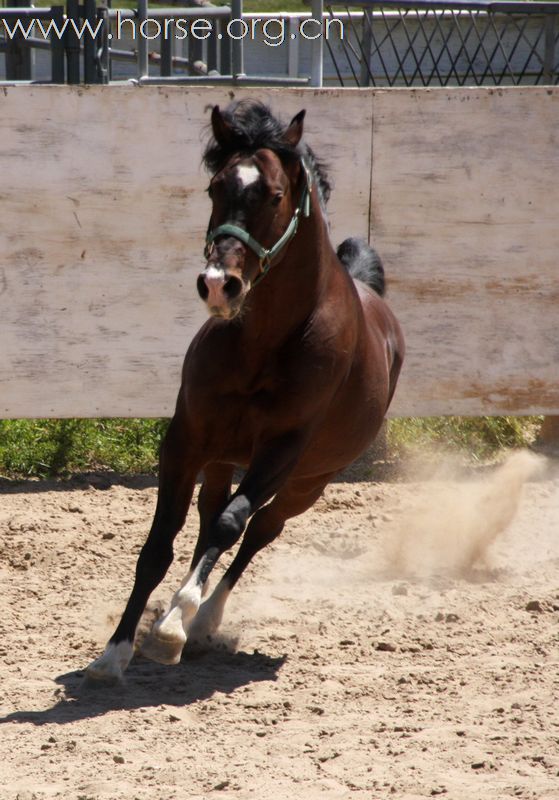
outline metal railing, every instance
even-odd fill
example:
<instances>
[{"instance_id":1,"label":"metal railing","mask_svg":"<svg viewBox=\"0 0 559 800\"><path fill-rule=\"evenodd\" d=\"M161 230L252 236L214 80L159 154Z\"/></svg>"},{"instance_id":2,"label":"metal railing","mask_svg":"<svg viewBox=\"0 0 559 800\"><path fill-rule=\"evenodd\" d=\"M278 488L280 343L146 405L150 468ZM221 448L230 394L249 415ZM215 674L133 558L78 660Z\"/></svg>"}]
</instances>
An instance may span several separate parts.
<instances>
[{"instance_id":1,"label":"metal railing","mask_svg":"<svg viewBox=\"0 0 559 800\"><path fill-rule=\"evenodd\" d=\"M344 39L334 47L327 42L329 53L341 85L376 86L413 86L559 84L559 2L508 2L491 0L435 2L431 0L385 0L381 3L362 0L345 6L347 22ZM332 6L327 5L327 14L335 16Z\"/></svg>"},{"instance_id":2,"label":"metal railing","mask_svg":"<svg viewBox=\"0 0 559 800\"><path fill-rule=\"evenodd\" d=\"M141 0L136 10L118 10L97 6L94 0L67 0L66 7L0 9L0 76L3 52L6 80L101 83L131 79L141 83L183 83L273 85L410 86L559 84L559 2L508 2L485 0L474 2L434 2L430 0L385 0L381 3L364 0L345 4L345 11L327 4L323 17L323 0L313 0L308 13L244 14L242 0L231 0L231 7L153 8ZM10 38L4 24L14 26L19 19L26 30L34 20L66 28L61 37L52 29L47 39L37 37L35 29L28 37L20 30ZM339 21L340 28L332 27L333 35L307 41L299 34L302 22L311 17L323 20L323 33L331 22ZM284 42L271 48L262 33L264 21L281 21L285 28ZM208 38L180 37L179 22L187 26L201 19L212 23ZM256 36L241 39L230 26L240 19L250 28L260 19ZM87 22L97 35L78 36L76 31Z\"/></svg>"},{"instance_id":3,"label":"metal railing","mask_svg":"<svg viewBox=\"0 0 559 800\"><path fill-rule=\"evenodd\" d=\"M244 65L244 39L241 28L246 24L242 0L231 0L230 7L208 5L189 7L156 8L148 7L148 0L139 0L136 10L97 7L94 0L66 0L66 5L46 8L15 7L0 9L0 54L5 53L6 80L63 83L107 83L114 79L133 79L140 83L200 83L211 84L228 83L258 85L322 85L322 41L312 43L313 55L307 75L267 75L265 66L256 74L246 75ZM34 51L50 51L50 79L46 77L44 59L40 70L33 70ZM323 0L311 0L311 13L320 21L323 16ZM130 68L117 70L114 65L122 61ZM200 35L192 35L195 24ZM43 34L42 38L36 35L38 27Z\"/></svg>"},{"instance_id":4,"label":"metal railing","mask_svg":"<svg viewBox=\"0 0 559 800\"><path fill-rule=\"evenodd\" d=\"M61 29L64 17L64 9L62 5L42 8L17 7L0 9L0 20L4 25L3 36L0 40L0 53L5 53L6 75L10 80L30 80L32 73L32 56L34 48L48 49L50 54L52 82L61 83L65 82L65 43L52 32L49 38L40 38L32 36L26 36L22 30L17 29L18 24L26 30L31 30L30 26L37 22L55 23ZM13 35L8 36L8 28L11 24Z\"/></svg>"},{"instance_id":5,"label":"metal railing","mask_svg":"<svg viewBox=\"0 0 559 800\"><path fill-rule=\"evenodd\" d=\"M106 83L111 80L113 62L124 61L132 65L129 77L149 78L149 64L157 66L160 77L168 77L175 68L190 76L219 75L232 79L234 59L240 60L234 52L236 43L222 33L222 28L230 21L232 10L228 7L207 7L203 8L204 18L211 20L212 27L211 36L204 42L192 36L180 53L173 52L176 39L173 19L179 17L185 26L193 23L202 16L200 7L149 9L146 0L140 2L137 10L97 7L95 0L84 0L83 5L79 5L79 0L67 0L66 7L0 9L0 22L4 21L4 43L0 38L0 49L6 52L6 80L29 81L33 79L32 54L34 50L49 50L51 57L51 83ZM158 47L150 49L153 26L160 26L168 34L158 37ZM49 31L48 38L34 35L38 26L41 32ZM125 32L121 43L120 31ZM45 81L44 75L37 80Z\"/></svg>"}]
</instances>

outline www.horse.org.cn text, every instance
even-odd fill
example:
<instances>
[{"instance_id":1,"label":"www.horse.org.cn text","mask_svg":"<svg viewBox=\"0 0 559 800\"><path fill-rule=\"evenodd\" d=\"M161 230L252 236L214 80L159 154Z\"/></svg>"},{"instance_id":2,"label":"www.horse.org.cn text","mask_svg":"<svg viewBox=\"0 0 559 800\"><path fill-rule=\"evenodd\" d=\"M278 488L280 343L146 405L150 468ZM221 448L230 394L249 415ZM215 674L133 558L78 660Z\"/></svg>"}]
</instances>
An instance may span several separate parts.
<instances>
[{"instance_id":1,"label":"www.horse.org.cn text","mask_svg":"<svg viewBox=\"0 0 559 800\"><path fill-rule=\"evenodd\" d=\"M310 17L299 19L296 32L292 31L284 18L264 18L256 17L249 19L232 19L217 34L218 39L228 38L235 41L260 39L266 46L275 47L282 45L285 41L300 38L309 42L323 37L326 41L332 38L344 40L344 22L338 18L326 19L322 22ZM130 39L135 40L142 38L147 40L174 39L181 41L189 38L200 41L208 39L215 33L214 24L211 19L201 18L193 19L179 18L168 18L161 21L149 17L139 22L134 19L122 18L120 10L117 10L116 21L109 36L111 40ZM94 24L89 20L79 21L67 17L60 23L52 18L47 24L39 18L25 21L19 19L12 25L5 19L1 20L5 37L12 41L17 34L25 39L35 36L41 36L46 40L53 36L61 40L69 27L79 40L87 38L95 39L100 32L104 19L100 19Z\"/></svg>"}]
</instances>

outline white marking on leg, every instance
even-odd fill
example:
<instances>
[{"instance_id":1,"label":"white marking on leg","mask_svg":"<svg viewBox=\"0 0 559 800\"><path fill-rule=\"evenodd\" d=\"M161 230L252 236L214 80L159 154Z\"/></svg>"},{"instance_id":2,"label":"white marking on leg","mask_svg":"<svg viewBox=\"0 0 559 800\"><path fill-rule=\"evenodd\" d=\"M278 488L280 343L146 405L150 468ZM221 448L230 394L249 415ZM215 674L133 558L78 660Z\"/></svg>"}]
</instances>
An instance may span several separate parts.
<instances>
[{"instance_id":1,"label":"white marking on leg","mask_svg":"<svg viewBox=\"0 0 559 800\"><path fill-rule=\"evenodd\" d=\"M193 620L188 632L189 639L203 641L216 633L222 621L225 606L231 590L226 580L222 579L208 599L202 604Z\"/></svg>"},{"instance_id":2,"label":"white marking on leg","mask_svg":"<svg viewBox=\"0 0 559 800\"><path fill-rule=\"evenodd\" d=\"M172 598L170 609L155 624L153 628L154 635L166 638L180 637L181 632L186 642L186 632L192 620L200 606L202 595L202 587L199 583L199 575L203 560L198 565L195 570L190 572L182 585Z\"/></svg>"},{"instance_id":3,"label":"white marking on leg","mask_svg":"<svg viewBox=\"0 0 559 800\"><path fill-rule=\"evenodd\" d=\"M180 590L187 584L191 577L193 573L193 571L191 568L187 573L185 577L182 581L180 585ZM210 581L208 579L204 584L202 588L202 597L205 597L208 591Z\"/></svg>"},{"instance_id":4,"label":"white marking on leg","mask_svg":"<svg viewBox=\"0 0 559 800\"><path fill-rule=\"evenodd\" d=\"M246 188L260 179L260 173L258 169L255 165L239 165L237 168L237 174L243 188Z\"/></svg>"},{"instance_id":5,"label":"white marking on leg","mask_svg":"<svg viewBox=\"0 0 559 800\"><path fill-rule=\"evenodd\" d=\"M133 655L133 646L131 642L125 640L116 644L109 642L103 654L89 665L86 671L86 676L95 680L107 682L116 682L122 679L124 670L126 669Z\"/></svg>"},{"instance_id":6,"label":"white marking on leg","mask_svg":"<svg viewBox=\"0 0 559 800\"><path fill-rule=\"evenodd\" d=\"M201 563L195 571L189 571L181 586L172 599L170 608L153 626L151 632L142 643L141 651L144 656L163 664L178 664L187 638L186 630L200 606L201 598L205 593L207 582L202 586L198 585Z\"/></svg>"}]
</instances>

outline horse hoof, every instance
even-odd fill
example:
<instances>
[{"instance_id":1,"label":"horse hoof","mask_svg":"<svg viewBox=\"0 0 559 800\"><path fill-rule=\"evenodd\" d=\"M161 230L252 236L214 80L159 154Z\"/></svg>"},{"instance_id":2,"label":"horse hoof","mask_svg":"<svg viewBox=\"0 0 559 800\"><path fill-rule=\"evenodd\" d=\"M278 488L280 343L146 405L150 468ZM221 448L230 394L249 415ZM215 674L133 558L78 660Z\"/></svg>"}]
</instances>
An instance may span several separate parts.
<instances>
[{"instance_id":1,"label":"horse hoof","mask_svg":"<svg viewBox=\"0 0 559 800\"><path fill-rule=\"evenodd\" d=\"M94 662L86 668L83 682L85 686L91 686L95 687L106 686L112 686L120 684L123 682L123 674L121 670L116 670L112 672L96 667L96 662Z\"/></svg>"},{"instance_id":2,"label":"horse hoof","mask_svg":"<svg viewBox=\"0 0 559 800\"><path fill-rule=\"evenodd\" d=\"M217 634L221 620L199 612L193 621L188 631L188 639L189 643L204 644L211 642L212 638Z\"/></svg>"},{"instance_id":3,"label":"horse hoof","mask_svg":"<svg viewBox=\"0 0 559 800\"><path fill-rule=\"evenodd\" d=\"M132 657L133 651L133 647L131 643L127 641L122 641L117 644L109 643L104 653L87 667L84 678L86 683L110 685L121 683L123 679L123 673Z\"/></svg>"},{"instance_id":4,"label":"horse hoof","mask_svg":"<svg viewBox=\"0 0 559 800\"><path fill-rule=\"evenodd\" d=\"M141 646L141 652L143 656L155 662L167 665L175 665L179 663L186 640L185 635L181 636L166 637L157 632L152 631L150 635L145 639Z\"/></svg>"}]
</instances>

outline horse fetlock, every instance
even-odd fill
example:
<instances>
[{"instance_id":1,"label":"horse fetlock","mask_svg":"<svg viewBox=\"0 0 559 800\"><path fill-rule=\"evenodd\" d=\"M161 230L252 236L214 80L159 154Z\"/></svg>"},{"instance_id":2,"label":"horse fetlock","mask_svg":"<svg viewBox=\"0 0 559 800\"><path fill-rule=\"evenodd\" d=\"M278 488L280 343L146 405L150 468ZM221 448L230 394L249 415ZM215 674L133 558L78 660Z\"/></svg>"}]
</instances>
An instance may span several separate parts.
<instances>
[{"instance_id":1,"label":"horse fetlock","mask_svg":"<svg viewBox=\"0 0 559 800\"><path fill-rule=\"evenodd\" d=\"M171 611L160 622L160 624L169 619L173 619L173 625L177 624L175 620L180 618L183 630L187 630L190 623L198 611L202 598L202 585L187 586L178 591L173 599Z\"/></svg>"},{"instance_id":2,"label":"horse fetlock","mask_svg":"<svg viewBox=\"0 0 559 800\"><path fill-rule=\"evenodd\" d=\"M189 641L201 642L206 640L217 632L222 621L223 613L223 609L217 609L209 603L204 603L200 608L197 614L194 618L188 630L188 635Z\"/></svg>"},{"instance_id":3,"label":"horse fetlock","mask_svg":"<svg viewBox=\"0 0 559 800\"><path fill-rule=\"evenodd\" d=\"M188 632L189 641L204 642L216 633L221 624L223 618L226 601L231 591L228 581L224 579L218 585L210 597L201 605L199 610L193 620Z\"/></svg>"}]
</instances>

